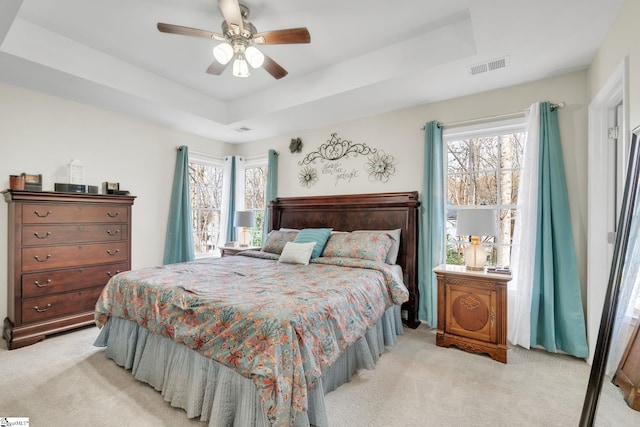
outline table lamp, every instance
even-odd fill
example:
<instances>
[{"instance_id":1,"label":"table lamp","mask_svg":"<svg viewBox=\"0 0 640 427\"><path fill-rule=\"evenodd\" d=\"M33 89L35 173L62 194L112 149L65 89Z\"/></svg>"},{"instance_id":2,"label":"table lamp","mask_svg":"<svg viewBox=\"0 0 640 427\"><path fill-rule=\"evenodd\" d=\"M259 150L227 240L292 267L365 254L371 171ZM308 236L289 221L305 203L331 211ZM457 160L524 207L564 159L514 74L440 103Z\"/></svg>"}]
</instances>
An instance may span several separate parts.
<instances>
[{"instance_id":1,"label":"table lamp","mask_svg":"<svg viewBox=\"0 0 640 427\"><path fill-rule=\"evenodd\" d=\"M483 271L486 264L488 252L479 242L481 236L494 236L497 234L496 219L496 209L490 209L472 208L471 209L458 210L457 217L457 234L463 236L471 236L471 242L464 250L464 259L467 270Z\"/></svg>"},{"instance_id":2,"label":"table lamp","mask_svg":"<svg viewBox=\"0 0 640 427\"><path fill-rule=\"evenodd\" d=\"M255 215L255 211L235 211L234 225L237 227L242 227L241 238L242 236L240 246L245 247L249 246L247 242L248 227L254 227L256 222Z\"/></svg>"}]
</instances>

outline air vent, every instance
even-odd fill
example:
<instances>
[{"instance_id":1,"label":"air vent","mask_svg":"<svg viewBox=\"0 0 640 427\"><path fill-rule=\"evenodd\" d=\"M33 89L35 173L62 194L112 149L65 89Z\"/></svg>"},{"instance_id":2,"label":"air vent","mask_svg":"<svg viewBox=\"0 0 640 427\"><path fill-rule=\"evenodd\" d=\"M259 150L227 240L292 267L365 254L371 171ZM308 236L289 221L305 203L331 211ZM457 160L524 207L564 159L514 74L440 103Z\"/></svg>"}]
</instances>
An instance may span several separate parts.
<instances>
[{"instance_id":1,"label":"air vent","mask_svg":"<svg viewBox=\"0 0 640 427\"><path fill-rule=\"evenodd\" d=\"M235 131L240 133L245 132L253 130L252 129L245 126L238 128L235 129Z\"/></svg>"},{"instance_id":2,"label":"air vent","mask_svg":"<svg viewBox=\"0 0 640 427\"><path fill-rule=\"evenodd\" d=\"M507 67L508 63L508 56L499 58L478 64L473 65L468 67L472 75L474 75Z\"/></svg>"}]
</instances>

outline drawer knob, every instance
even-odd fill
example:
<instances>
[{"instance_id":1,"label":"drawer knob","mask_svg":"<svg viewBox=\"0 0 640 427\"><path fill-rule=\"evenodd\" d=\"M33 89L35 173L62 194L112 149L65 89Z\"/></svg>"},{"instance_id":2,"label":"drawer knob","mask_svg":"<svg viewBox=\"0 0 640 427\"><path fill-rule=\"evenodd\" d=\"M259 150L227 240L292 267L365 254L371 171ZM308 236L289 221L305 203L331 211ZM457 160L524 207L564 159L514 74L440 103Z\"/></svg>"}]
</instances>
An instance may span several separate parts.
<instances>
[{"instance_id":1,"label":"drawer knob","mask_svg":"<svg viewBox=\"0 0 640 427\"><path fill-rule=\"evenodd\" d=\"M117 217L121 214L119 212L111 213L113 212L108 212L106 213L109 217L113 218Z\"/></svg>"},{"instance_id":2,"label":"drawer knob","mask_svg":"<svg viewBox=\"0 0 640 427\"><path fill-rule=\"evenodd\" d=\"M45 284L41 284L38 280L34 281L34 284L39 288L47 287L51 282L51 279L48 279Z\"/></svg>"},{"instance_id":3,"label":"drawer knob","mask_svg":"<svg viewBox=\"0 0 640 427\"><path fill-rule=\"evenodd\" d=\"M41 213L37 210L35 210L34 213L37 216L41 218L43 218L47 217L53 213L49 210L44 214L39 214Z\"/></svg>"},{"instance_id":4,"label":"drawer knob","mask_svg":"<svg viewBox=\"0 0 640 427\"><path fill-rule=\"evenodd\" d=\"M117 249L114 251L116 252L112 252L109 248L106 252L111 256L114 256L121 250Z\"/></svg>"},{"instance_id":5,"label":"drawer knob","mask_svg":"<svg viewBox=\"0 0 640 427\"><path fill-rule=\"evenodd\" d=\"M35 255L34 258L35 259L39 262L44 262L48 260L48 259L52 257L52 255L48 253L45 259L41 259L38 255Z\"/></svg>"},{"instance_id":6,"label":"drawer knob","mask_svg":"<svg viewBox=\"0 0 640 427\"><path fill-rule=\"evenodd\" d=\"M51 306L51 304L47 304L45 308L41 309L37 306L34 306L34 310L40 313L47 311Z\"/></svg>"},{"instance_id":7,"label":"drawer knob","mask_svg":"<svg viewBox=\"0 0 640 427\"><path fill-rule=\"evenodd\" d=\"M44 236L41 236L38 232L34 232L34 236L39 239L44 239L48 238L51 234L52 233L48 231Z\"/></svg>"},{"instance_id":8,"label":"drawer knob","mask_svg":"<svg viewBox=\"0 0 640 427\"><path fill-rule=\"evenodd\" d=\"M120 230L118 229L114 231L110 230L108 230L105 232L109 235L114 236L119 234L120 232Z\"/></svg>"},{"instance_id":9,"label":"drawer knob","mask_svg":"<svg viewBox=\"0 0 640 427\"><path fill-rule=\"evenodd\" d=\"M120 270L116 270L115 274L113 274L109 271L107 271L107 275L110 277L112 277L116 274L120 273Z\"/></svg>"}]
</instances>

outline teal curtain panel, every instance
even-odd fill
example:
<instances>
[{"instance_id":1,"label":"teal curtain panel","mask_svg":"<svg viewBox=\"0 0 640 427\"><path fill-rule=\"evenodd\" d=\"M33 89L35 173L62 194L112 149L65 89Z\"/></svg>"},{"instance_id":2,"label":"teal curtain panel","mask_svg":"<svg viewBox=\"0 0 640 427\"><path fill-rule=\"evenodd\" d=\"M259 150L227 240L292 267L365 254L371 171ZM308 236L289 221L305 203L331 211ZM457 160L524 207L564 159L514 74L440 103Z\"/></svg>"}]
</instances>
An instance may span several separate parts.
<instances>
[{"instance_id":1,"label":"teal curtain panel","mask_svg":"<svg viewBox=\"0 0 640 427\"><path fill-rule=\"evenodd\" d=\"M229 196L228 205L229 207L228 212L227 225L227 229L226 233L228 241L235 241L235 227L234 223L236 207L235 206L236 182L236 159L235 155L230 157L231 165L231 170L229 184Z\"/></svg>"},{"instance_id":2,"label":"teal curtain panel","mask_svg":"<svg viewBox=\"0 0 640 427\"><path fill-rule=\"evenodd\" d=\"M278 152L272 149L270 149L268 153L267 182L265 193L265 209L262 234L262 242L264 243L269 230L270 217L269 212L269 203L277 198L278 161Z\"/></svg>"},{"instance_id":3,"label":"teal curtain panel","mask_svg":"<svg viewBox=\"0 0 640 427\"><path fill-rule=\"evenodd\" d=\"M531 347L539 345L551 352L563 351L578 357L588 357L588 351L579 277L577 266L560 135L556 110L552 110L549 102L541 102L540 107L540 134L537 219L531 311Z\"/></svg>"},{"instance_id":4,"label":"teal curtain panel","mask_svg":"<svg viewBox=\"0 0 640 427\"><path fill-rule=\"evenodd\" d=\"M195 259L195 254L193 238L192 217L190 198L189 180L188 159L188 146L182 146L178 148L177 153L171 200L167 234L164 257L164 264L170 264L182 262L191 261Z\"/></svg>"},{"instance_id":5,"label":"teal curtain panel","mask_svg":"<svg viewBox=\"0 0 640 427\"><path fill-rule=\"evenodd\" d=\"M445 201L444 186L444 161L442 129L438 127L438 121L431 121L425 125L424 165L421 210L419 227L418 270L419 306L418 315L419 319L424 320L432 328L437 326L437 281L432 269L445 262L444 249L445 236L444 223L444 205Z\"/></svg>"}]
</instances>

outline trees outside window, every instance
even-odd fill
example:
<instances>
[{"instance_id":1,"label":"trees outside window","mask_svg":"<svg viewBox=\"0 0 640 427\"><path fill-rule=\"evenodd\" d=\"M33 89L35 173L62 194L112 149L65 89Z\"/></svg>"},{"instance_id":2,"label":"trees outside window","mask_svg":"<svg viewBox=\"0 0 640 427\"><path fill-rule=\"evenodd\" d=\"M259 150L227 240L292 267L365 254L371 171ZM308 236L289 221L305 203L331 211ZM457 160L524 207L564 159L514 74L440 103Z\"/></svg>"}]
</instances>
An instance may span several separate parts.
<instances>
[{"instance_id":1,"label":"trees outside window","mask_svg":"<svg viewBox=\"0 0 640 427\"><path fill-rule=\"evenodd\" d=\"M250 245L255 246L262 246L262 229L264 220L265 202L265 194L267 178L267 164L261 164L247 165L244 170L244 210L255 211L256 225L249 229L251 237Z\"/></svg>"},{"instance_id":2,"label":"trees outside window","mask_svg":"<svg viewBox=\"0 0 640 427\"><path fill-rule=\"evenodd\" d=\"M190 196L192 212L193 236L196 257L211 256L217 253L215 245L218 240L220 226L223 180L223 163L206 160L189 158Z\"/></svg>"},{"instance_id":3,"label":"trees outside window","mask_svg":"<svg viewBox=\"0 0 640 427\"><path fill-rule=\"evenodd\" d=\"M517 196L525 135L523 122L505 126L486 125L481 129L445 132L444 138L447 169L446 174L446 186L447 202L445 220L446 244L446 263L463 265L463 247L470 241L470 236L458 236L456 231L458 210L471 209L480 205L496 209L498 213L498 236L482 236L482 243L489 252L488 265L509 266L514 228L517 215Z\"/></svg>"}]
</instances>

